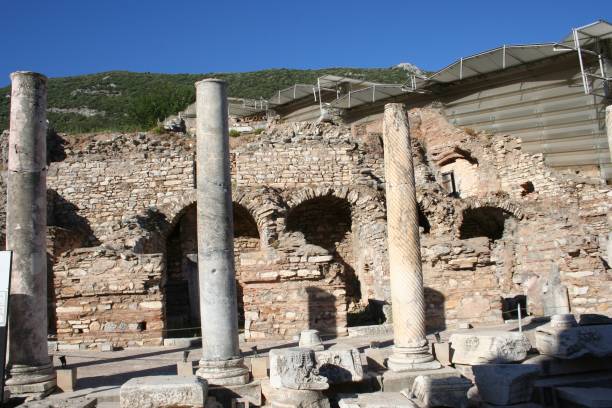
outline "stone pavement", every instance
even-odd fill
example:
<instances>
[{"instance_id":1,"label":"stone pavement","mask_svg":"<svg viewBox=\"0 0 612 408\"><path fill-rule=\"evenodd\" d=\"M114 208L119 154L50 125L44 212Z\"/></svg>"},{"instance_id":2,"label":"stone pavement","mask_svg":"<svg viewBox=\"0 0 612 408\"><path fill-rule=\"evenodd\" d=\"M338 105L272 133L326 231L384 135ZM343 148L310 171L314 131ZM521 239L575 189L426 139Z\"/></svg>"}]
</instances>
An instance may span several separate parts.
<instances>
[{"instance_id":1,"label":"stone pavement","mask_svg":"<svg viewBox=\"0 0 612 408\"><path fill-rule=\"evenodd\" d=\"M59 393L48 397L55 399L67 399L85 395L99 398L99 406L104 407L118 406L119 387L132 378L145 376L160 375L176 375L176 362L183 360L183 351L189 351L189 360L198 362L201 357L201 347L197 345L188 347L149 347L129 348L111 352L89 351L77 351L55 352L54 365L60 367L59 356L65 356L69 367L75 367L77 372L76 391L67 393ZM346 337L342 337L322 341L327 349L353 347L362 351L370 346L370 342L378 342L381 348L392 346L392 334L381 334L379 329L377 334ZM257 355L267 355L271 348L293 347L298 345L298 341L277 340L279 341L262 341L256 342L240 342L240 348L246 358L253 355L252 347L257 347ZM509 323L501 326L486 328L512 331L516 331L516 324ZM538 324L529 324L526 320L524 324L528 338ZM466 331L466 330L440 332L441 339L445 340L453 333ZM430 343L435 343L434 335L430 333L427 337ZM475 332L480 329L472 329L467 331ZM368 330L359 330L363 333Z\"/></svg>"}]
</instances>

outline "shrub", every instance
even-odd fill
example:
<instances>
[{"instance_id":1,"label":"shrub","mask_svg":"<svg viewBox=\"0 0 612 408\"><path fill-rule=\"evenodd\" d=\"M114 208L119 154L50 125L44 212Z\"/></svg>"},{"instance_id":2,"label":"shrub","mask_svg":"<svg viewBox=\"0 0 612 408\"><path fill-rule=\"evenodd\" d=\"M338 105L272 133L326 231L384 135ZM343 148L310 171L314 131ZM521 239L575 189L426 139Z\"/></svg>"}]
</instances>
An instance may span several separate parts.
<instances>
[{"instance_id":1,"label":"shrub","mask_svg":"<svg viewBox=\"0 0 612 408\"><path fill-rule=\"evenodd\" d=\"M231 129L229 132L229 136L232 137L237 137L241 136L241 132L235 129Z\"/></svg>"}]
</instances>

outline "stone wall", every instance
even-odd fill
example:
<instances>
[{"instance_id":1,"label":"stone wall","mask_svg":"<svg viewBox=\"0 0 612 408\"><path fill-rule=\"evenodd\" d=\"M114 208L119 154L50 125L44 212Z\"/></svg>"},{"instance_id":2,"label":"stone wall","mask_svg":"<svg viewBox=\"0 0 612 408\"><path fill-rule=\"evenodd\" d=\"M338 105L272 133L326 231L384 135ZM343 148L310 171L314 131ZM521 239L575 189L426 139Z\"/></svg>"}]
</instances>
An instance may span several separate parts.
<instances>
[{"instance_id":1,"label":"stone wall","mask_svg":"<svg viewBox=\"0 0 612 408\"><path fill-rule=\"evenodd\" d=\"M611 313L610 268L604 260L612 196L609 188L597 181L560 173L547 167L542 156L523 154L520 141L508 135L492 135L454 128L434 109L411 110L410 114L420 216L428 328L438 329L466 322L476 325L499 323L510 317L520 297L530 313L544 315L559 303L553 294L566 293L568 306L578 313ZM308 123L272 124L258 137L233 140L231 153L236 232L235 241L240 317L247 339L289 338L310 326L331 334L345 334L347 325L381 322L390 315L381 127L376 122L349 129L341 126ZM194 138L186 135L106 135L67 136L55 145L47 183L50 191L49 250L54 284L52 306L59 341L71 348L110 341L120 345L159 344L162 337L194 334L188 330L199 320L194 294L197 260L195 248ZM442 174L453 171L458 189L450 192Z\"/></svg>"}]
</instances>

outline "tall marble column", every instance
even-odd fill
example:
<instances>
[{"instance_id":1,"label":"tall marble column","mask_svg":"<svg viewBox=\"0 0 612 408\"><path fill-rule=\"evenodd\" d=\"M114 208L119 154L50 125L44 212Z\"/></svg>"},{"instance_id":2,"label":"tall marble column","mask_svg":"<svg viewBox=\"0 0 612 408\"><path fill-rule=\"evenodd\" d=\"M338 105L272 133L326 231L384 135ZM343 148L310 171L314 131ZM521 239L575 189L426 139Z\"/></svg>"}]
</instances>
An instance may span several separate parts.
<instances>
[{"instance_id":1,"label":"tall marble column","mask_svg":"<svg viewBox=\"0 0 612 408\"><path fill-rule=\"evenodd\" d=\"M440 368L440 364L431 356L425 334L425 309L419 233L418 216L413 161L411 150L407 113L403 104L391 103L385 106L383 128L388 240L394 338L394 350L387 363L391 371L404 371Z\"/></svg>"},{"instance_id":2,"label":"tall marble column","mask_svg":"<svg viewBox=\"0 0 612 408\"><path fill-rule=\"evenodd\" d=\"M612 162L612 105L606 107L606 113L605 118L606 128L610 158ZM612 215L608 213L608 224L610 228L610 232L608 233L607 254L608 264L612 264Z\"/></svg>"},{"instance_id":3,"label":"tall marble column","mask_svg":"<svg viewBox=\"0 0 612 408\"><path fill-rule=\"evenodd\" d=\"M202 335L202 358L196 374L214 385L230 385L245 384L249 377L248 369L244 365L239 348L238 337L237 306L233 238L233 218L229 148L228 111L226 82L215 79L206 79L196 83L197 183L197 214L198 262Z\"/></svg>"},{"instance_id":4,"label":"tall marble column","mask_svg":"<svg viewBox=\"0 0 612 408\"><path fill-rule=\"evenodd\" d=\"M6 247L13 252L10 297L8 379L6 383L12 394L21 395L25 394L44 395L55 389L55 374L48 354L47 337L47 284L46 239L47 208L46 195L46 138L47 78L41 74L30 72L16 72L10 75L12 80L8 164L6 234Z\"/></svg>"}]
</instances>

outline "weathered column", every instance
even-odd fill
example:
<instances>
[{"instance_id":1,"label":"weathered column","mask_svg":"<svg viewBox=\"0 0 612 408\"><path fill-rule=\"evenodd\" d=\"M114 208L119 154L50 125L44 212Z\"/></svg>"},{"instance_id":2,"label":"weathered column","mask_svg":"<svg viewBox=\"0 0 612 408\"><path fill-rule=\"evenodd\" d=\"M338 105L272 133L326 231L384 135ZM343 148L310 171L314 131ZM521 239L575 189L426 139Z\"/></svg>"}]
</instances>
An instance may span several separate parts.
<instances>
[{"instance_id":1,"label":"weathered column","mask_svg":"<svg viewBox=\"0 0 612 408\"><path fill-rule=\"evenodd\" d=\"M55 389L55 374L48 355L47 338L47 284L46 239L47 208L46 199L46 136L47 80L45 76L30 72L16 72L10 75L12 80L8 166L6 225L6 248L13 251L10 299L9 336L9 352L8 365L10 378L6 382L12 394L27 394L44 395Z\"/></svg>"},{"instance_id":2,"label":"weathered column","mask_svg":"<svg viewBox=\"0 0 612 408\"><path fill-rule=\"evenodd\" d=\"M607 134L610 159L612 162L612 105L606 107L606 130ZM608 233L607 254L607 258L608 264L612 264L612 215L608 214L608 223L610 228L610 232Z\"/></svg>"},{"instance_id":3,"label":"weathered column","mask_svg":"<svg viewBox=\"0 0 612 408\"><path fill-rule=\"evenodd\" d=\"M429 352L428 343L425 336L425 313L424 294L419 235L418 214L413 163L407 114L403 104L391 103L385 106L383 127L385 176L387 213L388 244L394 337L394 351L388 360L388 367L394 371L401 371L439 368L440 365Z\"/></svg>"},{"instance_id":4,"label":"weathered column","mask_svg":"<svg viewBox=\"0 0 612 408\"><path fill-rule=\"evenodd\" d=\"M606 107L605 118L606 128L610 158L611 162L612 160L612 105Z\"/></svg>"},{"instance_id":5,"label":"weathered column","mask_svg":"<svg viewBox=\"0 0 612 408\"><path fill-rule=\"evenodd\" d=\"M248 381L248 370L244 365L239 351L233 236L233 219L229 149L228 112L226 85L224 81L213 79L206 79L196 83L197 183L197 214L198 262L202 335L202 357L197 375L205 379L211 384L223 385L244 384Z\"/></svg>"}]
</instances>

